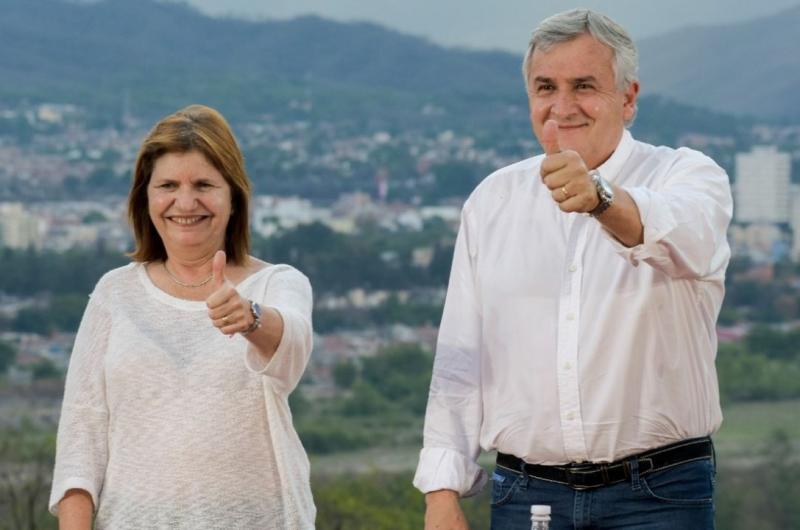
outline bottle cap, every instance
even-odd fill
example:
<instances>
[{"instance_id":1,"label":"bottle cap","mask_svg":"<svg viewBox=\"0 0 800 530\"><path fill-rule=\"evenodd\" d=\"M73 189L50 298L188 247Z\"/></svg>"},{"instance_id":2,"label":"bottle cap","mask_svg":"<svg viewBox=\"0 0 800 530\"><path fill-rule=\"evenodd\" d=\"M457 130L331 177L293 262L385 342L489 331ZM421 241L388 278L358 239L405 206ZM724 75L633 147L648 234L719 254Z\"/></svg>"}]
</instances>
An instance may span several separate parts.
<instances>
[{"instance_id":1,"label":"bottle cap","mask_svg":"<svg viewBox=\"0 0 800 530\"><path fill-rule=\"evenodd\" d=\"M545 515L549 516L551 513L551 507L548 505L532 505L530 509L532 515L540 515L544 516Z\"/></svg>"}]
</instances>

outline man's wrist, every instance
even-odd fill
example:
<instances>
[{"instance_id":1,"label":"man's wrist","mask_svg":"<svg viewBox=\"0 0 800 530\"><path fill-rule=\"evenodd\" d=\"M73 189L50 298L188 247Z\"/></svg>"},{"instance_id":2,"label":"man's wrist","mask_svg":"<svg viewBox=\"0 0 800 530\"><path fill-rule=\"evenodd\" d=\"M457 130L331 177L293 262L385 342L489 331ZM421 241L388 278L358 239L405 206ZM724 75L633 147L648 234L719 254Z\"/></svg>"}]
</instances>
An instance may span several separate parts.
<instances>
[{"instance_id":1,"label":"man's wrist","mask_svg":"<svg viewBox=\"0 0 800 530\"><path fill-rule=\"evenodd\" d=\"M597 170L593 170L589 172L593 186L594 184L597 200L597 205L588 212L591 216L597 217L604 212L614 203L615 197L615 193L613 187L606 181L605 181Z\"/></svg>"},{"instance_id":2,"label":"man's wrist","mask_svg":"<svg viewBox=\"0 0 800 530\"><path fill-rule=\"evenodd\" d=\"M436 503L453 502L457 502L461 499L459 493L453 490L445 489L429 492L425 495L425 499L427 504Z\"/></svg>"}]
</instances>

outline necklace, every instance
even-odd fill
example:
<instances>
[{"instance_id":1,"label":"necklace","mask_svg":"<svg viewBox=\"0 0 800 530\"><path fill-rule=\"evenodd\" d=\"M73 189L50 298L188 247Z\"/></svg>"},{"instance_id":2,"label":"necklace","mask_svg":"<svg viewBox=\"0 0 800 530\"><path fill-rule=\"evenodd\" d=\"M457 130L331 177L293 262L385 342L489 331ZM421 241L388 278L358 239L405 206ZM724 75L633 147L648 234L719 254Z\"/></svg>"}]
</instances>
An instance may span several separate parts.
<instances>
[{"instance_id":1,"label":"necklace","mask_svg":"<svg viewBox=\"0 0 800 530\"><path fill-rule=\"evenodd\" d=\"M198 283L194 284L184 282L180 280L170 272L166 265L166 262L163 262L163 267L172 281L177 284L184 287L191 288L195 288L200 287L206 284L211 281L213 277L213 273L205 279Z\"/></svg>"}]
</instances>

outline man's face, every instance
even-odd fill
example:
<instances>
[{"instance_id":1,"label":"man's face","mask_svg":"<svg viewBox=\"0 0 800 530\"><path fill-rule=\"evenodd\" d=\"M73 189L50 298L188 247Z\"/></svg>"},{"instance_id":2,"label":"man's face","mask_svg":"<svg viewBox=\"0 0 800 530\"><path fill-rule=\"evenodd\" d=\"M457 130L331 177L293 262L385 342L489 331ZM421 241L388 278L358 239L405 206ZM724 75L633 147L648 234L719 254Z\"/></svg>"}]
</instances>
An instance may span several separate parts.
<instances>
[{"instance_id":1,"label":"man's face","mask_svg":"<svg viewBox=\"0 0 800 530\"><path fill-rule=\"evenodd\" d=\"M632 83L624 90L618 90L613 68L613 51L587 33L569 41L555 45L545 51L536 49L532 55L529 82L529 97L530 115L534 133L540 141L544 124L548 120L555 120L559 126L559 142L562 150L574 150L581 156L589 169L598 167L613 153L621 137L625 121L634 117L638 83Z\"/></svg>"}]
</instances>

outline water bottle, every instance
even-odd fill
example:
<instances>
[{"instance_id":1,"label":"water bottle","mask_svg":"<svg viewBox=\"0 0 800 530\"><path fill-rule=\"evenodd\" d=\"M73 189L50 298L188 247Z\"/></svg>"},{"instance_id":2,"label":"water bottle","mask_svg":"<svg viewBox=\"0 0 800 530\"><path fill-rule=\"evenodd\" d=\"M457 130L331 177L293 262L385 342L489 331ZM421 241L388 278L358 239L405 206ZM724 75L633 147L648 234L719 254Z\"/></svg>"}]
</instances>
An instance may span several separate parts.
<instances>
[{"instance_id":1,"label":"water bottle","mask_svg":"<svg viewBox=\"0 0 800 530\"><path fill-rule=\"evenodd\" d=\"M548 505L532 505L530 509L531 513L531 530L549 530L551 518L550 516L551 512L551 507Z\"/></svg>"}]
</instances>

